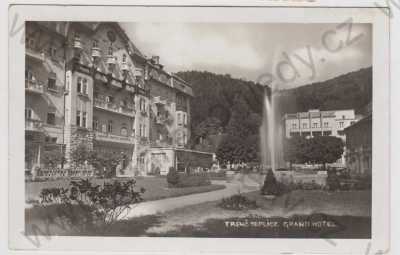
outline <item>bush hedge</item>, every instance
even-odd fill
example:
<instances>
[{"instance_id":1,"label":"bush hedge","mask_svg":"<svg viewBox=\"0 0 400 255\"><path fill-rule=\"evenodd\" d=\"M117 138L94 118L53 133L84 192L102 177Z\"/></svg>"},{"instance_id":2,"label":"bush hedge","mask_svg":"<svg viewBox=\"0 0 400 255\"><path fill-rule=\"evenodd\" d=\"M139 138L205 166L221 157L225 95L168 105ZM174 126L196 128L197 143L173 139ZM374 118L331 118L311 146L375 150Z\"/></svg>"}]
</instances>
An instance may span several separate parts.
<instances>
[{"instance_id":1,"label":"bush hedge","mask_svg":"<svg viewBox=\"0 0 400 255\"><path fill-rule=\"evenodd\" d=\"M251 200L241 194L236 194L227 198L223 198L221 202L217 205L222 208L230 210L241 210L254 209L258 208L258 206L254 200Z\"/></svg>"},{"instance_id":2,"label":"bush hedge","mask_svg":"<svg viewBox=\"0 0 400 255\"><path fill-rule=\"evenodd\" d=\"M179 187L177 188L188 187L201 186L210 185L211 183L210 177L209 177L208 173L180 173L175 170L175 168L171 167L167 175L167 180L169 188L170 187Z\"/></svg>"}]
</instances>

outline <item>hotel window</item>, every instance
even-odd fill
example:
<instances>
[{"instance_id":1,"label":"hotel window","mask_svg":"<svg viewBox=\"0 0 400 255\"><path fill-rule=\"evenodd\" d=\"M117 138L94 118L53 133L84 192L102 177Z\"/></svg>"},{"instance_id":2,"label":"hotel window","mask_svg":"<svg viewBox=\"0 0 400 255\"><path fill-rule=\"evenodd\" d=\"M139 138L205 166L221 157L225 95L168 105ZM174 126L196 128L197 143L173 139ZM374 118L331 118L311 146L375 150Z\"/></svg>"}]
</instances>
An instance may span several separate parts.
<instances>
[{"instance_id":1,"label":"hotel window","mask_svg":"<svg viewBox=\"0 0 400 255\"><path fill-rule=\"evenodd\" d=\"M182 124L181 113L178 113L177 115L177 119L178 125L181 125Z\"/></svg>"},{"instance_id":2,"label":"hotel window","mask_svg":"<svg viewBox=\"0 0 400 255\"><path fill-rule=\"evenodd\" d=\"M48 83L48 89L52 90L56 90L56 74L52 72L52 73L49 74Z\"/></svg>"},{"instance_id":3,"label":"hotel window","mask_svg":"<svg viewBox=\"0 0 400 255\"><path fill-rule=\"evenodd\" d=\"M307 126L307 123L303 123L303 128L307 128L308 124Z\"/></svg>"},{"instance_id":4,"label":"hotel window","mask_svg":"<svg viewBox=\"0 0 400 255\"><path fill-rule=\"evenodd\" d=\"M88 86L88 82L86 78L83 79L82 88L82 93L86 95L88 94L87 90Z\"/></svg>"},{"instance_id":5,"label":"hotel window","mask_svg":"<svg viewBox=\"0 0 400 255\"><path fill-rule=\"evenodd\" d=\"M345 115L342 115L342 119L345 119Z\"/></svg>"},{"instance_id":6,"label":"hotel window","mask_svg":"<svg viewBox=\"0 0 400 255\"><path fill-rule=\"evenodd\" d=\"M296 129L297 128L297 124L296 123L292 123L292 129Z\"/></svg>"},{"instance_id":7,"label":"hotel window","mask_svg":"<svg viewBox=\"0 0 400 255\"><path fill-rule=\"evenodd\" d=\"M107 128L107 132L109 133L112 133L113 127L113 123L110 119L108 122Z\"/></svg>"},{"instance_id":8,"label":"hotel window","mask_svg":"<svg viewBox=\"0 0 400 255\"><path fill-rule=\"evenodd\" d=\"M183 136L182 132L178 132L177 135L177 139L178 145L182 145L183 143Z\"/></svg>"},{"instance_id":9,"label":"hotel window","mask_svg":"<svg viewBox=\"0 0 400 255\"><path fill-rule=\"evenodd\" d=\"M112 103L114 99L113 98L112 96L106 96L106 102L108 103Z\"/></svg>"},{"instance_id":10,"label":"hotel window","mask_svg":"<svg viewBox=\"0 0 400 255\"><path fill-rule=\"evenodd\" d=\"M33 73L31 67L28 66L25 71L25 79L30 80L28 81L32 81L34 78Z\"/></svg>"},{"instance_id":11,"label":"hotel window","mask_svg":"<svg viewBox=\"0 0 400 255\"><path fill-rule=\"evenodd\" d=\"M28 108L26 108L25 111L25 119L33 119L33 113L32 109Z\"/></svg>"},{"instance_id":12,"label":"hotel window","mask_svg":"<svg viewBox=\"0 0 400 255\"><path fill-rule=\"evenodd\" d=\"M313 123L313 128L318 128L318 123Z\"/></svg>"},{"instance_id":13,"label":"hotel window","mask_svg":"<svg viewBox=\"0 0 400 255\"><path fill-rule=\"evenodd\" d=\"M57 137L53 137L47 136L45 138L45 142L50 143L56 143L57 141Z\"/></svg>"},{"instance_id":14,"label":"hotel window","mask_svg":"<svg viewBox=\"0 0 400 255\"><path fill-rule=\"evenodd\" d=\"M187 125L187 118L186 114L183 114L183 124L186 125Z\"/></svg>"},{"instance_id":15,"label":"hotel window","mask_svg":"<svg viewBox=\"0 0 400 255\"><path fill-rule=\"evenodd\" d=\"M127 101L125 100L121 100L120 103L121 106L123 107L127 107Z\"/></svg>"},{"instance_id":16,"label":"hotel window","mask_svg":"<svg viewBox=\"0 0 400 255\"><path fill-rule=\"evenodd\" d=\"M183 143L186 144L187 144L187 136L184 132L183 137Z\"/></svg>"},{"instance_id":17,"label":"hotel window","mask_svg":"<svg viewBox=\"0 0 400 255\"><path fill-rule=\"evenodd\" d=\"M81 113L82 112L78 111L76 113L76 126L81 126Z\"/></svg>"},{"instance_id":18,"label":"hotel window","mask_svg":"<svg viewBox=\"0 0 400 255\"><path fill-rule=\"evenodd\" d=\"M54 112L50 112L48 113L47 114L47 124L51 125L55 125L55 114Z\"/></svg>"},{"instance_id":19,"label":"hotel window","mask_svg":"<svg viewBox=\"0 0 400 255\"><path fill-rule=\"evenodd\" d=\"M340 121L342 122L339 122L339 127L342 128L344 127L344 122Z\"/></svg>"},{"instance_id":20,"label":"hotel window","mask_svg":"<svg viewBox=\"0 0 400 255\"><path fill-rule=\"evenodd\" d=\"M86 125L87 119L87 114L88 113L84 112L82 114L82 127L86 128L88 126Z\"/></svg>"},{"instance_id":21,"label":"hotel window","mask_svg":"<svg viewBox=\"0 0 400 255\"><path fill-rule=\"evenodd\" d=\"M81 93L82 89L82 84L83 82L81 77L78 77L77 80L77 92L80 93Z\"/></svg>"},{"instance_id":22,"label":"hotel window","mask_svg":"<svg viewBox=\"0 0 400 255\"><path fill-rule=\"evenodd\" d=\"M94 130L98 130L98 125L99 123L96 117L95 119L94 117L93 122L93 128Z\"/></svg>"},{"instance_id":23,"label":"hotel window","mask_svg":"<svg viewBox=\"0 0 400 255\"><path fill-rule=\"evenodd\" d=\"M128 135L127 132L127 128L126 127L122 127L120 132L122 136L127 136Z\"/></svg>"},{"instance_id":24,"label":"hotel window","mask_svg":"<svg viewBox=\"0 0 400 255\"><path fill-rule=\"evenodd\" d=\"M329 127L329 122L324 122L324 127Z\"/></svg>"},{"instance_id":25,"label":"hotel window","mask_svg":"<svg viewBox=\"0 0 400 255\"><path fill-rule=\"evenodd\" d=\"M102 124L101 128L101 132L106 133L107 131L107 125L106 124Z\"/></svg>"},{"instance_id":26,"label":"hotel window","mask_svg":"<svg viewBox=\"0 0 400 255\"><path fill-rule=\"evenodd\" d=\"M96 40L93 40L92 47L94 48L98 48L98 40L94 39Z\"/></svg>"},{"instance_id":27,"label":"hotel window","mask_svg":"<svg viewBox=\"0 0 400 255\"><path fill-rule=\"evenodd\" d=\"M33 49L35 48L35 39L33 38L27 38L27 44L28 48Z\"/></svg>"},{"instance_id":28,"label":"hotel window","mask_svg":"<svg viewBox=\"0 0 400 255\"><path fill-rule=\"evenodd\" d=\"M49 78L48 81L48 89L55 90L56 88L56 80L52 78Z\"/></svg>"},{"instance_id":29,"label":"hotel window","mask_svg":"<svg viewBox=\"0 0 400 255\"><path fill-rule=\"evenodd\" d=\"M145 111L146 110L145 107L145 100L141 98L140 99L139 103L140 111Z\"/></svg>"},{"instance_id":30,"label":"hotel window","mask_svg":"<svg viewBox=\"0 0 400 255\"><path fill-rule=\"evenodd\" d=\"M57 48L53 46L50 46L49 51L49 53L50 57L54 58L57 57Z\"/></svg>"}]
</instances>

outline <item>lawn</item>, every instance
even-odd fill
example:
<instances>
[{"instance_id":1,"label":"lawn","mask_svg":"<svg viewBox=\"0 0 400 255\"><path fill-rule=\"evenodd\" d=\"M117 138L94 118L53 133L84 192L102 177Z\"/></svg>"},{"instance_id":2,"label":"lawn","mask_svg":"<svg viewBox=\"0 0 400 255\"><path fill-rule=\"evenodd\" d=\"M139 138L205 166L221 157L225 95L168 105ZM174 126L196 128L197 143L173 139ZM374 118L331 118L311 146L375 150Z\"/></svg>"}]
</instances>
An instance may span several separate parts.
<instances>
[{"instance_id":1,"label":"lawn","mask_svg":"<svg viewBox=\"0 0 400 255\"><path fill-rule=\"evenodd\" d=\"M348 191L330 192L318 190L297 190L282 196L274 200L268 200L260 196L259 192L251 192L243 194L250 199L256 201L258 208L249 210L237 211L223 209L218 206L219 201L204 203L177 209L163 214L163 224L149 228L146 234L158 236L185 236L244 237L247 232L250 236L271 237L291 237L300 236L306 238L316 237L318 235L341 238L366 238L370 237L371 201L371 191ZM273 229L260 227L241 227L237 228L224 226L227 221L240 222L245 221L249 222L256 221L267 222L272 221L281 222L292 219L290 217L298 217L302 220L312 218L311 223L320 217L336 223L334 228L309 230L301 231L294 229L285 232L282 228Z\"/></svg>"},{"instance_id":2,"label":"lawn","mask_svg":"<svg viewBox=\"0 0 400 255\"><path fill-rule=\"evenodd\" d=\"M156 200L170 197L174 197L192 194L197 193L207 192L222 189L226 187L222 185L213 184L205 186L190 187L180 188L167 188L167 182L165 177L159 176L161 177L136 177L137 182L136 185L138 188L142 187L146 190L143 195L144 201ZM25 185L25 197L26 201L31 201L39 199L39 194L43 188L60 187L67 187L69 184L69 180L55 180L57 181L39 182L27 182ZM113 179L92 179L91 181L97 184L102 184L105 182L113 181Z\"/></svg>"},{"instance_id":3,"label":"lawn","mask_svg":"<svg viewBox=\"0 0 400 255\"><path fill-rule=\"evenodd\" d=\"M259 195L259 191L242 194L249 198L256 201L258 208L249 210L236 211L224 209L218 206L220 201L207 202L180 208L160 214L137 217L117 222L111 226L77 232L71 229L63 230L56 224L52 224L49 228L52 234L73 235L128 236L158 236L181 237L223 237L296 238L370 238L371 232L371 191L345 191L335 192L304 190L297 190L273 200L268 200ZM43 208L34 210L26 209L27 231L31 233L33 224L46 230L44 223L40 219L52 210L41 212Z\"/></svg>"}]
</instances>

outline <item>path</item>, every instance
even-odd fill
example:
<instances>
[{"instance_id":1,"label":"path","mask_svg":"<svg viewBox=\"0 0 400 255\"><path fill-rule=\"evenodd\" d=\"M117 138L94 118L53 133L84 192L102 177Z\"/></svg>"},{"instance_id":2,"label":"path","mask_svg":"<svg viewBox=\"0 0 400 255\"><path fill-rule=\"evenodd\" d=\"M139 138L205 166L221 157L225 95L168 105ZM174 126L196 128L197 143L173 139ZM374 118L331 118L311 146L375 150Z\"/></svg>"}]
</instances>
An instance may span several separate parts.
<instances>
[{"instance_id":1,"label":"path","mask_svg":"<svg viewBox=\"0 0 400 255\"><path fill-rule=\"evenodd\" d=\"M214 201L236 194L239 192L248 192L260 189L259 188L259 183L258 183L251 179L246 175L240 174L236 174L231 182L221 181L213 181L213 183L218 184L222 184L226 186L225 189L208 192L194 194L152 201L144 202L134 205L133 209L122 219L146 215L149 215L166 212L174 209L205 202Z\"/></svg>"}]
</instances>

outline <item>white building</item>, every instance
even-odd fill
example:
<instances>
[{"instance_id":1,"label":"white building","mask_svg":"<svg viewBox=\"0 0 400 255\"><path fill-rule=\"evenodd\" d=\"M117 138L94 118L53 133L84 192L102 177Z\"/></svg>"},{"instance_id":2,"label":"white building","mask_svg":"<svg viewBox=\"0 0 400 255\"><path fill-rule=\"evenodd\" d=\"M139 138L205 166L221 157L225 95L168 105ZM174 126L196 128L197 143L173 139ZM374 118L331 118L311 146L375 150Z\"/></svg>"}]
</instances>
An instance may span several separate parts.
<instances>
[{"instance_id":1,"label":"white building","mask_svg":"<svg viewBox=\"0 0 400 255\"><path fill-rule=\"evenodd\" d=\"M345 141L344 129L349 126L355 123L357 119L355 113L354 109L344 110L321 111L317 109L312 109L307 112L301 112L284 114L285 135L288 139L293 136L302 136L311 137L321 135L331 136L335 136L341 138Z\"/></svg>"},{"instance_id":2,"label":"white building","mask_svg":"<svg viewBox=\"0 0 400 255\"><path fill-rule=\"evenodd\" d=\"M285 135L287 139L293 136L300 136L311 137L324 135L325 136L333 136L341 138L345 143L346 139L344 129L355 123L358 119L353 109L345 110L341 110L321 111L318 109L312 109L307 112L301 112L286 114L284 115ZM329 165L334 166L341 167L345 166L345 152L340 159L335 163Z\"/></svg>"}]
</instances>

